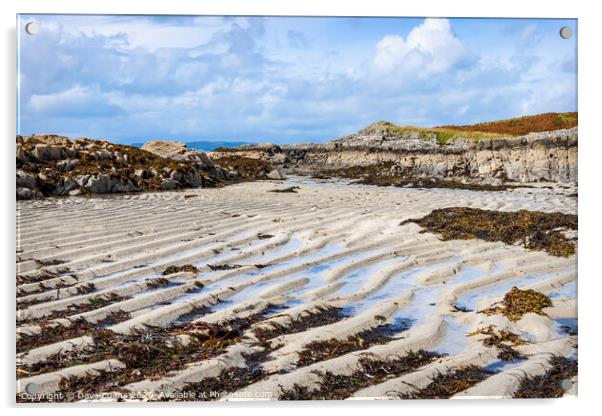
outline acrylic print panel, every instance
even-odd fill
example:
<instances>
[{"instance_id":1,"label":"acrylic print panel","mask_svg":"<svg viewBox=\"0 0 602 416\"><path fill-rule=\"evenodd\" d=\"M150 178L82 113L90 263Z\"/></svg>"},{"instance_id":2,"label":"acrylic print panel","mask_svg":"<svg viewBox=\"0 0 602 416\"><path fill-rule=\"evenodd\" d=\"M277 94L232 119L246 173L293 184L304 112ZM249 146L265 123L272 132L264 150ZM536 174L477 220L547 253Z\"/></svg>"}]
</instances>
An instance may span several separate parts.
<instances>
[{"instance_id":1,"label":"acrylic print panel","mask_svg":"<svg viewBox=\"0 0 602 416\"><path fill-rule=\"evenodd\" d=\"M577 393L577 20L509 19L72 15L18 15L18 128L16 139L17 257L17 398L18 402L381 399L561 397Z\"/></svg>"}]
</instances>

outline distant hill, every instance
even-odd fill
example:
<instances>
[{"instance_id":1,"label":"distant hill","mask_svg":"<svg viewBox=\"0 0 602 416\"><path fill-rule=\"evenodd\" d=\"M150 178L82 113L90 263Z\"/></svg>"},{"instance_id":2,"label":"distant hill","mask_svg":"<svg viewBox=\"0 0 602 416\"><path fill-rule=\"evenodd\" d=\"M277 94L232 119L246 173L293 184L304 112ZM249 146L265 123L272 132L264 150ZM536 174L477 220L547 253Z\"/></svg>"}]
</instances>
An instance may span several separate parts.
<instances>
[{"instance_id":1,"label":"distant hill","mask_svg":"<svg viewBox=\"0 0 602 416\"><path fill-rule=\"evenodd\" d=\"M376 135L385 140L424 139L435 139L440 145L459 138L479 140L483 139L525 135L529 133L549 131L572 128L578 125L578 113L573 112L565 113L548 113L525 116L504 120L492 121L469 125L450 125L427 128L410 126L400 126L387 121L378 121L361 130L355 135L346 136L335 140L348 140L357 136Z\"/></svg>"},{"instance_id":2,"label":"distant hill","mask_svg":"<svg viewBox=\"0 0 602 416\"><path fill-rule=\"evenodd\" d=\"M551 131L555 130L571 128L578 125L578 112L567 112L565 113L546 113L526 116L503 120L479 123L478 124L457 126L451 125L437 127L443 129L449 129L474 132L515 135L513 136L524 135L533 132Z\"/></svg>"},{"instance_id":3,"label":"distant hill","mask_svg":"<svg viewBox=\"0 0 602 416\"><path fill-rule=\"evenodd\" d=\"M216 148L225 147L237 147L246 144L253 144L248 142L232 141L192 141L190 142L184 142L188 147L193 149L207 152L215 150ZM138 147L142 147L145 143L133 143L134 146Z\"/></svg>"}]
</instances>

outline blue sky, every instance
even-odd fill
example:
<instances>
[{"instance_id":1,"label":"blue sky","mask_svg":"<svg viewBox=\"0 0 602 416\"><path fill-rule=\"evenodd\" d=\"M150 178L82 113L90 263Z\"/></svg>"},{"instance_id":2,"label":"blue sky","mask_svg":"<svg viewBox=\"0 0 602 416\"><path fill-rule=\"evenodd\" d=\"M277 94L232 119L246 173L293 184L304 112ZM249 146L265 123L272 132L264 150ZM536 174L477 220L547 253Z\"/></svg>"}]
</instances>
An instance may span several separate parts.
<instances>
[{"instance_id":1,"label":"blue sky","mask_svg":"<svg viewBox=\"0 0 602 416\"><path fill-rule=\"evenodd\" d=\"M552 111L576 111L577 29L576 20L522 19L226 17L148 16L20 15L18 20L19 62L19 134L47 133L108 139L115 142L130 143L159 138L177 140L222 140L283 143L327 140L359 130L377 120L388 120L403 125L430 126L446 124L463 124ZM40 24L40 32L33 37L24 32L25 23L34 20ZM574 36L566 41L558 35L561 26L571 26Z\"/></svg>"}]
</instances>

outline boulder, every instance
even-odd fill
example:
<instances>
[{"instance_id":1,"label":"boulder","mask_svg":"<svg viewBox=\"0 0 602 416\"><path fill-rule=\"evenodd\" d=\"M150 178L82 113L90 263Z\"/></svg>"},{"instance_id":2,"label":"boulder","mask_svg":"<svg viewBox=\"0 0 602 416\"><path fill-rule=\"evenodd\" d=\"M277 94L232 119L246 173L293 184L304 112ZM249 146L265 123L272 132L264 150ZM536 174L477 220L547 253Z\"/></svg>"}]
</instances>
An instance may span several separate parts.
<instances>
[{"instance_id":1,"label":"boulder","mask_svg":"<svg viewBox=\"0 0 602 416\"><path fill-rule=\"evenodd\" d=\"M80 161L76 159L67 159L56 163L56 167L62 171L67 172L73 170L76 166L80 164Z\"/></svg>"},{"instance_id":2,"label":"boulder","mask_svg":"<svg viewBox=\"0 0 602 416\"><path fill-rule=\"evenodd\" d=\"M85 187L85 186L90 178L90 175L80 175L75 178L76 183L81 187Z\"/></svg>"},{"instance_id":3,"label":"boulder","mask_svg":"<svg viewBox=\"0 0 602 416\"><path fill-rule=\"evenodd\" d=\"M110 192L111 188L111 179L108 175L102 174L97 174L89 179L85 186L85 189L92 193L106 193Z\"/></svg>"},{"instance_id":4,"label":"boulder","mask_svg":"<svg viewBox=\"0 0 602 416\"><path fill-rule=\"evenodd\" d=\"M175 189L179 186L179 182L176 181L170 178L166 179L162 179L164 180L161 182L161 188L164 190L171 190Z\"/></svg>"},{"instance_id":5,"label":"boulder","mask_svg":"<svg viewBox=\"0 0 602 416\"><path fill-rule=\"evenodd\" d=\"M120 181L115 181L112 183L111 192L121 193L124 192L133 192L137 190L137 188L133 182L131 180L127 179L123 179Z\"/></svg>"},{"instance_id":6,"label":"boulder","mask_svg":"<svg viewBox=\"0 0 602 416\"><path fill-rule=\"evenodd\" d=\"M16 159L22 162L28 162L29 160L29 158L27 156L22 144L21 143L17 143L16 148Z\"/></svg>"},{"instance_id":7,"label":"boulder","mask_svg":"<svg viewBox=\"0 0 602 416\"><path fill-rule=\"evenodd\" d=\"M183 181L186 185L193 187L201 187L203 184L203 180L202 175L201 175L197 172L186 172L188 173L184 174Z\"/></svg>"},{"instance_id":8,"label":"boulder","mask_svg":"<svg viewBox=\"0 0 602 416\"><path fill-rule=\"evenodd\" d=\"M209 157L203 152L188 148L185 143L170 141L153 140L146 143L142 146L142 149L166 159L169 159L179 161L196 161L201 163L205 167L212 167L213 163Z\"/></svg>"},{"instance_id":9,"label":"boulder","mask_svg":"<svg viewBox=\"0 0 602 416\"><path fill-rule=\"evenodd\" d=\"M22 187L17 187L16 194L19 199L30 199L34 197L34 194L32 190L28 188Z\"/></svg>"},{"instance_id":10,"label":"boulder","mask_svg":"<svg viewBox=\"0 0 602 416\"><path fill-rule=\"evenodd\" d=\"M30 155L37 159L42 161L57 160L63 159L65 157L65 153L63 147L55 145L40 144L36 144L34 148L30 153Z\"/></svg>"},{"instance_id":11,"label":"boulder","mask_svg":"<svg viewBox=\"0 0 602 416\"><path fill-rule=\"evenodd\" d=\"M268 179L277 180L282 180L286 179L286 175L284 173L281 169L274 169L267 174Z\"/></svg>"},{"instance_id":12,"label":"boulder","mask_svg":"<svg viewBox=\"0 0 602 416\"><path fill-rule=\"evenodd\" d=\"M16 173L16 184L19 186L33 189L36 188L36 178L32 175L25 172L21 170L17 170Z\"/></svg>"}]
</instances>

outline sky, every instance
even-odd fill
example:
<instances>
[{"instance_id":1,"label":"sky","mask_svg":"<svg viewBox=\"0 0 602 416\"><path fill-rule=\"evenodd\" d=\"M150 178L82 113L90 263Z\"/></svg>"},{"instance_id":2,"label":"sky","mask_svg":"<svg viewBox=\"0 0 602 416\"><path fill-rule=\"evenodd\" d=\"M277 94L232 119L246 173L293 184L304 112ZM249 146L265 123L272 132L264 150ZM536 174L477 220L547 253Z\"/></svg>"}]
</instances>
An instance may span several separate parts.
<instances>
[{"instance_id":1,"label":"sky","mask_svg":"<svg viewBox=\"0 0 602 416\"><path fill-rule=\"evenodd\" d=\"M142 142L153 139L190 141L203 140L291 143L310 141L321 142L354 132L378 120L425 127L449 124L465 124L554 111L577 111L577 20L535 19L492 19L304 17L19 15L18 20L18 65L17 134L51 133L75 137L103 138L118 143ZM40 30L35 36L25 33L25 24L36 21ZM574 30L571 39L560 38L559 29L565 25Z\"/></svg>"}]
</instances>

